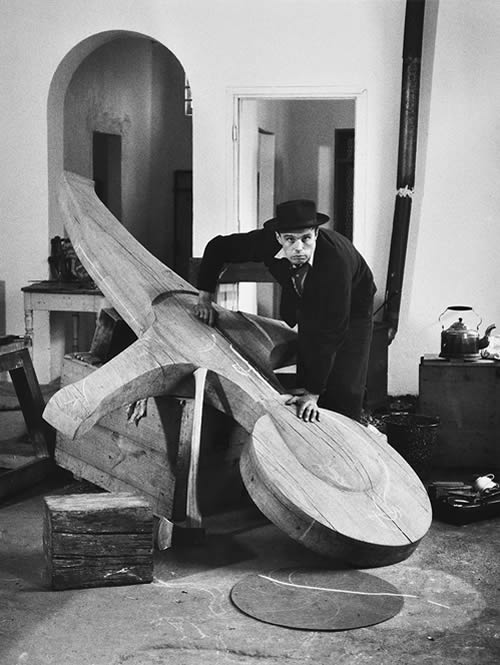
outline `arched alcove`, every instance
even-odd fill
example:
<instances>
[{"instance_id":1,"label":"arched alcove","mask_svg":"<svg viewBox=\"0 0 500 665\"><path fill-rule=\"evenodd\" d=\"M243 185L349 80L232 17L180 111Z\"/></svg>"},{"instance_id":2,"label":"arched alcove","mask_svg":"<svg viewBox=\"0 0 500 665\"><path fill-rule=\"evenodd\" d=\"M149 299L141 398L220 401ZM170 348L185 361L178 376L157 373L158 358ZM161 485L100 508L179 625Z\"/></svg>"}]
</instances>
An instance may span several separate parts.
<instances>
[{"instance_id":1,"label":"arched alcove","mask_svg":"<svg viewBox=\"0 0 500 665\"><path fill-rule=\"evenodd\" d=\"M66 235L57 199L58 182L63 170L69 170L98 181L98 154L113 187L113 195L106 200L103 190L101 198L124 225L151 253L180 273L186 272L192 249L192 216L190 202L186 205L186 196L191 197L192 155L192 117L185 114L184 100L186 73L178 58L164 45L146 35L123 31L107 31L92 36L75 45L60 62L51 80L47 108L47 126L49 219L47 247L51 238ZM59 375L62 353L74 347L75 334L69 314L50 313L51 379ZM93 313L80 316L79 349L88 350L96 320ZM181 203L176 199L178 182L182 182Z\"/></svg>"},{"instance_id":2,"label":"arched alcove","mask_svg":"<svg viewBox=\"0 0 500 665\"><path fill-rule=\"evenodd\" d=\"M106 137L116 137L119 149L111 148L119 173L112 176L120 181L115 189L120 191L120 205L108 205L124 225L150 251L170 266L176 268L176 251L175 188L176 172L192 172L192 118L184 112L185 71L178 59L166 46L146 36L122 31L109 31L88 38L71 49L59 65L51 82L48 105L49 236L62 235L64 226L57 204L57 184L60 173L64 168L95 179L96 157L96 139L105 138L101 142L106 150ZM185 244L181 249L185 254L192 249Z\"/></svg>"}]
</instances>

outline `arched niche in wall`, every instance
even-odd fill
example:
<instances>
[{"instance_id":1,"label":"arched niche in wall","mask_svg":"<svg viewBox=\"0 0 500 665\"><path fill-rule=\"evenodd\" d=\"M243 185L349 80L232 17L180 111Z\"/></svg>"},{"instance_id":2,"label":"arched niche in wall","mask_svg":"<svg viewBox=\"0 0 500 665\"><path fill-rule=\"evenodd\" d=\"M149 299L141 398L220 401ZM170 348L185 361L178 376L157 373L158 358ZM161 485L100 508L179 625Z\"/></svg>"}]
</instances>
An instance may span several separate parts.
<instances>
[{"instance_id":1,"label":"arched niche in wall","mask_svg":"<svg viewBox=\"0 0 500 665\"><path fill-rule=\"evenodd\" d=\"M185 114L185 92L186 72L176 56L165 46L147 36L121 31L111 31L94 35L74 46L61 61L52 79L48 103L49 236L63 235L64 225L57 203L58 178L62 170L69 170L96 180L96 189L105 203L135 237L162 261L177 270L187 263L191 250L191 221L189 205L183 205L183 218L176 223L176 183L190 180L192 169L192 116Z\"/></svg>"}]
</instances>

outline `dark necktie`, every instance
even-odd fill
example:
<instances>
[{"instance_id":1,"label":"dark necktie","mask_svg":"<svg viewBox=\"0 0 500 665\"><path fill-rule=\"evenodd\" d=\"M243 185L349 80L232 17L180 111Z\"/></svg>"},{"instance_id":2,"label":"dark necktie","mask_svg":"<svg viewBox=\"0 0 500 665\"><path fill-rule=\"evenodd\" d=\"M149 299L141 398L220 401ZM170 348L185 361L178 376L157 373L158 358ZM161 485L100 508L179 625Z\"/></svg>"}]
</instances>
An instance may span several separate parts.
<instances>
[{"instance_id":1,"label":"dark necktie","mask_svg":"<svg viewBox=\"0 0 500 665\"><path fill-rule=\"evenodd\" d=\"M294 289L299 297L301 297L303 292L304 284L305 279L310 266L310 264L306 262L297 268L291 267L291 276L292 282Z\"/></svg>"}]
</instances>

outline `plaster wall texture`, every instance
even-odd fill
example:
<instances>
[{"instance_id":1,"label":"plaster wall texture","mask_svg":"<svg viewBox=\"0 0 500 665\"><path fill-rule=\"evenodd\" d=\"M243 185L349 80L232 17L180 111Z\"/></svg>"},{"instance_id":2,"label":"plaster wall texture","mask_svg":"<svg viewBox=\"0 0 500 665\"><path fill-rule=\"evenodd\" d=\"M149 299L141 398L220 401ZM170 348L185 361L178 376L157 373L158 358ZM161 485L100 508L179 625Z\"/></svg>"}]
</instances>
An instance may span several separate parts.
<instances>
[{"instance_id":1,"label":"plaster wall texture","mask_svg":"<svg viewBox=\"0 0 500 665\"><path fill-rule=\"evenodd\" d=\"M232 101L228 92L233 88L287 86L350 88L365 91L367 101L366 130L367 141L364 203L355 232L355 241L373 267L379 289L379 302L383 297L394 209L405 1L401 0L281 0L229 1L139 0L135 3L59 0L15 2L2 0L2 57L1 152L2 242L0 246L0 263L6 284L7 331L22 332L22 301L19 290L28 280L44 278L51 226L56 223L55 180L62 167L62 101L70 79L83 58L104 42L123 33L144 35L162 43L177 57L189 76L193 94L194 252L198 256L212 234L234 231L231 143ZM498 140L500 47L497 40L500 8L494 0L427 0L423 55L417 172L399 332L389 351L389 390L393 393L416 392L419 355L439 349L438 315L448 304L472 304L488 322L500 319L500 305L492 295L500 276L500 263L494 259L499 232L495 222L500 208Z\"/></svg>"}]
</instances>

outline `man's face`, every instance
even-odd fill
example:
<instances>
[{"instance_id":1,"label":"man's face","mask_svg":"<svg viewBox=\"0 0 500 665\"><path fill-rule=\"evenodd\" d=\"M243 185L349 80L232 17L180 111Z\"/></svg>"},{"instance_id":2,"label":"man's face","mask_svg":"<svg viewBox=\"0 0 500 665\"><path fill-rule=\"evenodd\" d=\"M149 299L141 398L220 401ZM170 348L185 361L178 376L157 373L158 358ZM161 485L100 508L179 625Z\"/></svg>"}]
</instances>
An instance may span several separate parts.
<instances>
[{"instance_id":1,"label":"man's face","mask_svg":"<svg viewBox=\"0 0 500 665\"><path fill-rule=\"evenodd\" d=\"M282 248L287 259L295 266L299 266L308 261L313 254L316 244L318 230L315 226L314 228L299 229L295 231L283 232L282 233L276 232L276 237Z\"/></svg>"}]
</instances>

